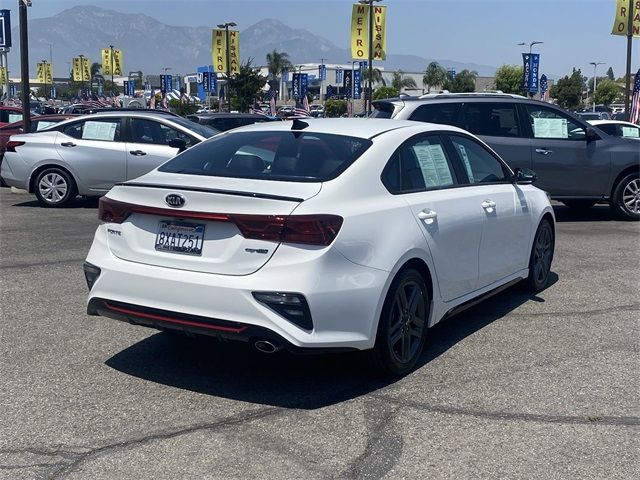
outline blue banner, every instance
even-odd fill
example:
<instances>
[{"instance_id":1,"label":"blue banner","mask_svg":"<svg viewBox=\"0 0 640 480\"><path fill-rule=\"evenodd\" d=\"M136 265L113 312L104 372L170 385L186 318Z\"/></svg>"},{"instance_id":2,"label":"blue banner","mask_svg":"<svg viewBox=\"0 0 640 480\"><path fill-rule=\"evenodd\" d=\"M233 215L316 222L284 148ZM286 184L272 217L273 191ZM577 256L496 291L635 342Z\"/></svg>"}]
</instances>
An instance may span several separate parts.
<instances>
[{"instance_id":1,"label":"blue banner","mask_svg":"<svg viewBox=\"0 0 640 480\"><path fill-rule=\"evenodd\" d=\"M285 69L282 69L282 78L284 82L288 82L289 80L289 72L287 68L283 68Z\"/></svg>"},{"instance_id":2,"label":"blue banner","mask_svg":"<svg viewBox=\"0 0 640 480\"><path fill-rule=\"evenodd\" d=\"M12 46L11 37L11 31L10 10L6 9L2 9L0 12L0 47L9 48Z\"/></svg>"},{"instance_id":3,"label":"blue banner","mask_svg":"<svg viewBox=\"0 0 640 480\"><path fill-rule=\"evenodd\" d=\"M336 76L335 79L335 83L340 84L342 84L344 80L344 74L343 76L344 71L340 68L337 68L335 72Z\"/></svg>"},{"instance_id":4,"label":"blue banner","mask_svg":"<svg viewBox=\"0 0 640 480\"><path fill-rule=\"evenodd\" d=\"M457 74L455 69L452 69L448 71L448 77L450 81L454 81L456 77L456 73Z\"/></svg>"},{"instance_id":5,"label":"blue banner","mask_svg":"<svg viewBox=\"0 0 640 480\"><path fill-rule=\"evenodd\" d=\"M173 79L172 75L166 75L166 86L167 92L171 92L173 89Z\"/></svg>"},{"instance_id":6,"label":"blue banner","mask_svg":"<svg viewBox=\"0 0 640 480\"><path fill-rule=\"evenodd\" d=\"M326 99L330 99L334 94L334 87L330 85L329 84L326 88Z\"/></svg>"},{"instance_id":7,"label":"blue banner","mask_svg":"<svg viewBox=\"0 0 640 480\"><path fill-rule=\"evenodd\" d=\"M160 87L161 93L166 93L167 89L166 82L166 77L168 76L160 74Z\"/></svg>"},{"instance_id":8,"label":"blue banner","mask_svg":"<svg viewBox=\"0 0 640 480\"><path fill-rule=\"evenodd\" d=\"M353 71L351 70L346 70L348 71L344 71L343 78L343 86L344 92L347 97L347 98L351 98L352 94L352 90L353 86L352 81L352 75Z\"/></svg>"},{"instance_id":9,"label":"blue banner","mask_svg":"<svg viewBox=\"0 0 640 480\"><path fill-rule=\"evenodd\" d=\"M353 98L356 99L360 99L361 97L361 71L359 70L354 70L353 73Z\"/></svg>"},{"instance_id":10,"label":"blue banner","mask_svg":"<svg viewBox=\"0 0 640 480\"><path fill-rule=\"evenodd\" d=\"M522 88L525 92L536 93L539 88L539 83L538 78L539 70L540 54L536 54L522 53L523 61L523 77Z\"/></svg>"},{"instance_id":11,"label":"blue banner","mask_svg":"<svg viewBox=\"0 0 640 480\"><path fill-rule=\"evenodd\" d=\"M125 95L129 95L129 82L130 81L126 80L124 81L123 82L123 94Z\"/></svg>"},{"instance_id":12,"label":"blue banner","mask_svg":"<svg viewBox=\"0 0 640 480\"><path fill-rule=\"evenodd\" d=\"M359 62L359 67L361 71L367 69L368 67L368 61L364 60L366 61L363 61Z\"/></svg>"},{"instance_id":13,"label":"blue banner","mask_svg":"<svg viewBox=\"0 0 640 480\"><path fill-rule=\"evenodd\" d=\"M11 97L15 97L17 93L16 85L13 83L11 83L9 87L9 96Z\"/></svg>"},{"instance_id":14,"label":"blue banner","mask_svg":"<svg viewBox=\"0 0 640 480\"><path fill-rule=\"evenodd\" d=\"M51 98L56 99L57 97L57 89L55 84L52 84L51 89Z\"/></svg>"},{"instance_id":15,"label":"blue banner","mask_svg":"<svg viewBox=\"0 0 640 480\"><path fill-rule=\"evenodd\" d=\"M322 64L320 65L319 66L319 79L322 81L326 80L326 65Z\"/></svg>"},{"instance_id":16,"label":"blue banner","mask_svg":"<svg viewBox=\"0 0 640 480\"><path fill-rule=\"evenodd\" d=\"M308 89L308 74L304 73L306 74L300 74L300 97L302 98L307 95Z\"/></svg>"},{"instance_id":17,"label":"blue banner","mask_svg":"<svg viewBox=\"0 0 640 480\"><path fill-rule=\"evenodd\" d=\"M292 97L296 99L297 99L301 97L300 92L300 74L296 73L292 73Z\"/></svg>"}]
</instances>

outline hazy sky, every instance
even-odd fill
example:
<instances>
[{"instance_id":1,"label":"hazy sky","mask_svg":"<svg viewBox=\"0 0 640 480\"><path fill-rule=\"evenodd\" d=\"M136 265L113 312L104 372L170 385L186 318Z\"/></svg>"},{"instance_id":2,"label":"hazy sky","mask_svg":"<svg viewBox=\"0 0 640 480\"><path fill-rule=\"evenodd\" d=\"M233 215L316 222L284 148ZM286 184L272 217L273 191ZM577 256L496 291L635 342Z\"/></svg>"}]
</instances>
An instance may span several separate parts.
<instances>
[{"instance_id":1,"label":"hazy sky","mask_svg":"<svg viewBox=\"0 0 640 480\"><path fill-rule=\"evenodd\" d=\"M574 66L582 69L585 75L592 75L593 69L589 62L605 62L605 66L598 66L598 73L603 74L610 65L617 77L623 75L626 61L626 37L610 35L616 0L385 0L381 3L388 6L387 43L389 53L415 54L428 58L445 59L498 66L505 63L521 63L519 42L544 41L543 45L534 46L534 51L541 53L541 72L558 75L568 74ZM348 48L352 0L93 0L34 0L29 13L31 18L51 16L72 6L92 4L123 12L144 13L164 23L185 26L212 26L223 21L235 21L241 30L264 18L277 18L288 24L326 37L338 46ZM633 72L640 68L640 40L634 41ZM0 6L14 10L17 0L0 0Z\"/></svg>"}]
</instances>

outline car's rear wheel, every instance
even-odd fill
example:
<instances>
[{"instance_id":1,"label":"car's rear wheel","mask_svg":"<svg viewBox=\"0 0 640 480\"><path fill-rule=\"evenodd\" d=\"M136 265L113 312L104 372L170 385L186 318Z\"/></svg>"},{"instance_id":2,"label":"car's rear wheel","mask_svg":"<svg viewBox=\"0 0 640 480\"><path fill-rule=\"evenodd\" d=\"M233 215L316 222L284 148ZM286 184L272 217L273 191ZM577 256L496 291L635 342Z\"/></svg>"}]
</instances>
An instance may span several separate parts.
<instances>
[{"instance_id":1,"label":"car's rear wheel","mask_svg":"<svg viewBox=\"0 0 640 480\"><path fill-rule=\"evenodd\" d=\"M640 220L640 176L637 171L626 176L617 184L612 197L612 206L618 216L622 218L633 220Z\"/></svg>"},{"instance_id":2,"label":"car's rear wheel","mask_svg":"<svg viewBox=\"0 0 640 480\"><path fill-rule=\"evenodd\" d=\"M40 172L37 177L34 184L34 192L40 204L45 207L62 207L66 205L76 197L77 193L77 189L74 181L67 172L59 168L51 167Z\"/></svg>"},{"instance_id":3,"label":"car's rear wheel","mask_svg":"<svg viewBox=\"0 0 640 480\"><path fill-rule=\"evenodd\" d=\"M565 200L561 203L572 209L579 210L584 210L588 209L592 207L596 204L596 201L588 200Z\"/></svg>"},{"instance_id":4,"label":"car's rear wheel","mask_svg":"<svg viewBox=\"0 0 640 480\"><path fill-rule=\"evenodd\" d=\"M420 273L413 269L407 269L400 272L393 281L386 296L378 327L375 346L370 355L374 367L379 373L395 375L405 375L413 369L423 349L426 337L429 307L429 294L424 280Z\"/></svg>"},{"instance_id":5,"label":"car's rear wheel","mask_svg":"<svg viewBox=\"0 0 640 480\"><path fill-rule=\"evenodd\" d=\"M529 265L529 275L527 279L527 283L530 290L537 292L543 290L548 284L551 265L553 259L555 242L554 232L550 222L544 218L539 225L534 238Z\"/></svg>"}]
</instances>

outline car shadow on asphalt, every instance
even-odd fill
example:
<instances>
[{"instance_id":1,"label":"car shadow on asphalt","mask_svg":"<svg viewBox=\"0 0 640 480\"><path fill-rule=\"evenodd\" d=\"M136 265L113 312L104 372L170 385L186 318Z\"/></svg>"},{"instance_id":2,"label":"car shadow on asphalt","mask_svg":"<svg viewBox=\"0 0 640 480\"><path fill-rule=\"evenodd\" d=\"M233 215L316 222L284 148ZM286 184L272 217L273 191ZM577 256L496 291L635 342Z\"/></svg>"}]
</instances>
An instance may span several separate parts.
<instances>
[{"instance_id":1,"label":"car shadow on asphalt","mask_svg":"<svg viewBox=\"0 0 640 480\"><path fill-rule=\"evenodd\" d=\"M316 409L346 401L386 387L396 382L398 378L380 378L367 369L366 356L361 353L351 353L324 355L294 355L284 352L268 355L262 354L239 342L224 343L208 338L192 338L166 333L157 333L127 348L107 360L106 365L123 373L149 381L213 396L253 403L287 408ZM545 302L517 285L441 323L430 329L426 348L416 369L428 368L428 364L464 339L504 316L528 301ZM557 274L552 273L550 286L558 280Z\"/></svg>"},{"instance_id":2,"label":"car shadow on asphalt","mask_svg":"<svg viewBox=\"0 0 640 480\"><path fill-rule=\"evenodd\" d=\"M553 205L555 215L557 223L566 222L589 222L612 221L621 221L616 216L609 205L597 205L590 208L582 209L574 209L561 205Z\"/></svg>"},{"instance_id":3,"label":"car shadow on asphalt","mask_svg":"<svg viewBox=\"0 0 640 480\"><path fill-rule=\"evenodd\" d=\"M72 209L78 209L82 208L87 209L94 209L98 208L99 197L78 197L66 206L60 208L59 210ZM13 204L13 206L18 207L32 207L43 208L37 200L31 200L33 201L24 202Z\"/></svg>"}]
</instances>

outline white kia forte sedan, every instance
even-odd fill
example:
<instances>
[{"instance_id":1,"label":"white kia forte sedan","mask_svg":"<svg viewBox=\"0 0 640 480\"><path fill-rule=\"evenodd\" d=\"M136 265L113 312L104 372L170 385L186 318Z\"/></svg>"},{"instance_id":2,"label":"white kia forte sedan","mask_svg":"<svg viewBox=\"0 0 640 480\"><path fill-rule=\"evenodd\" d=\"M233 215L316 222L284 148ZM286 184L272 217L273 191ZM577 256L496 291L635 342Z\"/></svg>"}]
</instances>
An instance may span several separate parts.
<instances>
[{"instance_id":1,"label":"white kia forte sedan","mask_svg":"<svg viewBox=\"0 0 640 480\"><path fill-rule=\"evenodd\" d=\"M89 289L88 313L160 329L210 335L248 342L262 352L315 350L368 350L377 367L388 373L402 375L413 369L425 343L428 327L478 301L523 279L536 292L547 285L554 249L554 215L546 194L530 184L536 179L532 171L512 171L486 144L461 129L442 125L370 119L308 119L249 126L221 134L187 150L146 175L116 186L100 200L99 215L103 223L98 228L84 268Z\"/></svg>"}]
</instances>

